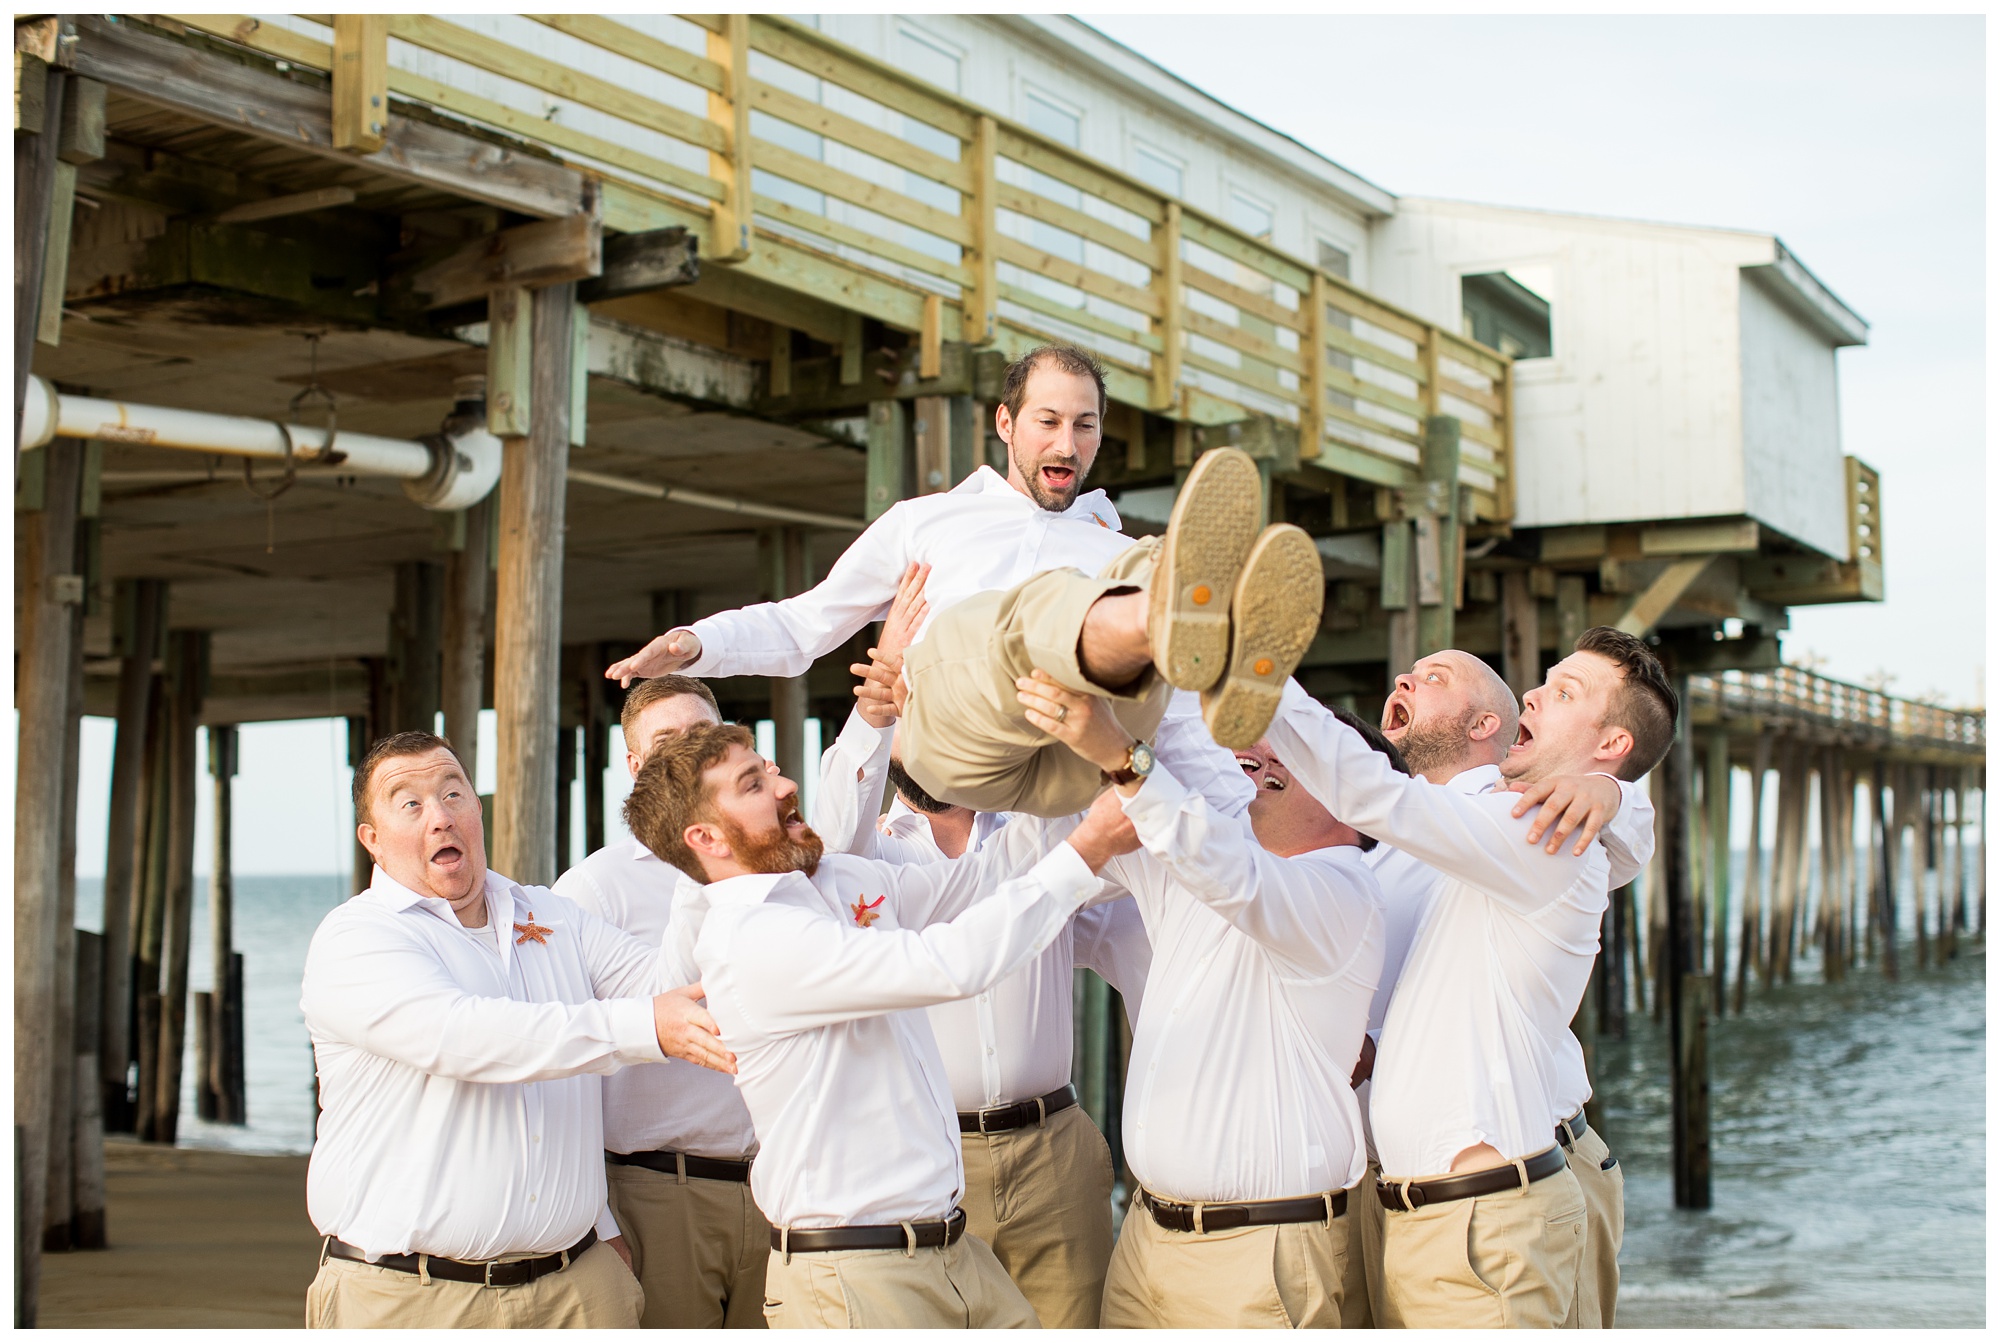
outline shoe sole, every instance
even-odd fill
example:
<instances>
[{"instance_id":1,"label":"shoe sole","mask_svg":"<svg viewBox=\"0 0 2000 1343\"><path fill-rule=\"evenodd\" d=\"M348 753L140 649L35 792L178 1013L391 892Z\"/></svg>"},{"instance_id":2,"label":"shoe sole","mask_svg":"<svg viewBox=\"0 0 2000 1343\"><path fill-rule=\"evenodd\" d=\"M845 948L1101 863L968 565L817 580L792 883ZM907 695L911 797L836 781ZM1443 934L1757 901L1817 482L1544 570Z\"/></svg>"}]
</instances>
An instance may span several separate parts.
<instances>
[{"instance_id":1,"label":"shoe sole","mask_svg":"<svg viewBox=\"0 0 2000 1343\"><path fill-rule=\"evenodd\" d=\"M1232 637L1227 668L1219 683L1202 697L1204 718L1215 741L1227 750L1243 750L1254 746L1265 734L1281 700L1285 684L1317 633L1323 604L1325 580L1321 558L1311 538L1295 525L1277 524L1263 530L1248 556L1231 599Z\"/></svg>"},{"instance_id":2,"label":"shoe sole","mask_svg":"<svg viewBox=\"0 0 2000 1343\"><path fill-rule=\"evenodd\" d=\"M1214 685L1225 671L1230 641L1230 599L1262 522L1262 488L1255 462L1240 450L1223 448L1204 453L1194 464L1176 499L1149 587L1149 635L1156 669L1169 684L1183 690L1202 691Z\"/></svg>"}]
</instances>

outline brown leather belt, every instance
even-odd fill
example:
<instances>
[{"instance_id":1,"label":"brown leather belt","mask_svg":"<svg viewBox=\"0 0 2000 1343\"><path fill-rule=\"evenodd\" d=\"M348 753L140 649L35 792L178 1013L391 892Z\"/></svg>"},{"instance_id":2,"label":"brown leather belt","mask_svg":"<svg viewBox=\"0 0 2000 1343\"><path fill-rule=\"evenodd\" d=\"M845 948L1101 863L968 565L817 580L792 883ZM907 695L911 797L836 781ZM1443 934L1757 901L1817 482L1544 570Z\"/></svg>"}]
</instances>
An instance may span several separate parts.
<instances>
[{"instance_id":1,"label":"brown leather belt","mask_svg":"<svg viewBox=\"0 0 2000 1343\"><path fill-rule=\"evenodd\" d=\"M1066 1085L1045 1095L1012 1104L975 1112L959 1112L958 1119L961 1133L992 1133L1009 1131L1045 1122L1048 1117L1078 1104L1078 1094L1073 1084Z\"/></svg>"},{"instance_id":2,"label":"brown leather belt","mask_svg":"<svg viewBox=\"0 0 2000 1343\"><path fill-rule=\"evenodd\" d=\"M1162 1200L1142 1188L1138 1194L1157 1225L1168 1230L1201 1234L1254 1226L1323 1222L1330 1225L1332 1220L1345 1214L1348 1191L1342 1190L1298 1198L1224 1203L1186 1204Z\"/></svg>"},{"instance_id":3,"label":"brown leather belt","mask_svg":"<svg viewBox=\"0 0 2000 1343\"><path fill-rule=\"evenodd\" d=\"M965 1234L967 1219L962 1209L955 1208L947 1218L901 1224L811 1229L771 1228L770 1247L782 1253L810 1253L850 1250L938 1248L955 1244Z\"/></svg>"},{"instance_id":4,"label":"brown leather belt","mask_svg":"<svg viewBox=\"0 0 2000 1343\"><path fill-rule=\"evenodd\" d=\"M331 1237L325 1239L322 1257L354 1261L409 1274L491 1287L508 1287L522 1285L565 1269L596 1243L597 1237L594 1228L569 1249L541 1257L509 1261L468 1262L439 1257L413 1254L392 1254L370 1261L361 1249Z\"/></svg>"},{"instance_id":5,"label":"brown leather belt","mask_svg":"<svg viewBox=\"0 0 2000 1343\"><path fill-rule=\"evenodd\" d=\"M1590 1130L1584 1110L1580 1109L1568 1119L1558 1123L1555 1129L1555 1139L1566 1152L1572 1150L1575 1143L1580 1141Z\"/></svg>"},{"instance_id":6,"label":"brown leather belt","mask_svg":"<svg viewBox=\"0 0 2000 1343\"><path fill-rule=\"evenodd\" d=\"M1559 1173L1567 1164L1562 1147L1555 1146L1526 1159L1518 1170L1513 1164L1461 1174L1408 1181L1377 1181L1376 1195L1385 1208L1394 1211L1412 1210L1429 1205L1523 1188L1521 1176L1524 1170L1529 1184Z\"/></svg>"},{"instance_id":7,"label":"brown leather belt","mask_svg":"<svg viewBox=\"0 0 2000 1343\"><path fill-rule=\"evenodd\" d=\"M667 1150L659 1150L623 1154L605 1151L605 1159L612 1164L640 1167L679 1177L745 1183L750 1179L752 1161L738 1161L700 1157Z\"/></svg>"}]
</instances>

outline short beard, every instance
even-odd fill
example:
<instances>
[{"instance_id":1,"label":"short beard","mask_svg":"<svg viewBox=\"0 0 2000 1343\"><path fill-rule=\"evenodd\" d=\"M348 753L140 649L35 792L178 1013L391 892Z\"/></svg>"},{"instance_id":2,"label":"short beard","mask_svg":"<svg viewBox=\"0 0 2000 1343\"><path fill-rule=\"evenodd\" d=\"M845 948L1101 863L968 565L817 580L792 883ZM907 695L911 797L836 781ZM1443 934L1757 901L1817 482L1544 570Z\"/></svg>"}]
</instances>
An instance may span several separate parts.
<instances>
[{"instance_id":1,"label":"short beard","mask_svg":"<svg viewBox=\"0 0 2000 1343\"><path fill-rule=\"evenodd\" d=\"M753 837L730 818L719 817L719 824L737 862L751 873L778 874L797 871L809 877L814 875L824 850L823 840L808 827L801 838L794 841L785 829L786 823L800 815L794 802L779 818L771 830L760 836Z\"/></svg>"},{"instance_id":2,"label":"short beard","mask_svg":"<svg viewBox=\"0 0 2000 1343\"><path fill-rule=\"evenodd\" d=\"M888 779L898 794L913 810L929 815L939 815L954 810L953 805L936 799L919 785L907 772L901 761L892 756L888 763Z\"/></svg>"},{"instance_id":3,"label":"short beard","mask_svg":"<svg viewBox=\"0 0 2000 1343\"><path fill-rule=\"evenodd\" d=\"M1041 509L1054 513L1064 512L1074 503L1082 489L1086 473L1081 461L1076 462L1072 485L1065 494L1052 494L1043 484L1037 462L1023 462L1010 446L1010 459L1023 478L1030 498Z\"/></svg>"},{"instance_id":4,"label":"short beard","mask_svg":"<svg viewBox=\"0 0 2000 1343\"><path fill-rule=\"evenodd\" d=\"M1469 708L1454 721L1435 717L1411 724L1395 744L1413 774L1425 774L1454 765L1463 759L1469 745L1469 730L1476 716L1476 710Z\"/></svg>"}]
</instances>

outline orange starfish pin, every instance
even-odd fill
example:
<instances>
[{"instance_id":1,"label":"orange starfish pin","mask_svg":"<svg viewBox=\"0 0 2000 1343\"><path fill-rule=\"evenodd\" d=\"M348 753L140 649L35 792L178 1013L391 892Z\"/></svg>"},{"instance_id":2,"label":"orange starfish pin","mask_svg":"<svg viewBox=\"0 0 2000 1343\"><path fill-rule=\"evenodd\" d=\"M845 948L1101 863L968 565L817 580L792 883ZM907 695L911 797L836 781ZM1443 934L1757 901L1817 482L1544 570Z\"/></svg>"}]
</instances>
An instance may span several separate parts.
<instances>
[{"instance_id":1,"label":"orange starfish pin","mask_svg":"<svg viewBox=\"0 0 2000 1343\"><path fill-rule=\"evenodd\" d=\"M529 911L527 924L516 922L512 926L519 935L516 940L516 946L530 941L547 946L547 937L554 929L535 924L533 912Z\"/></svg>"},{"instance_id":2,"label":"orange starfish pin","mask_svg":"<svg viewBox=\"0 0 2000 1343\"><path fill-rule=\"evenodd\" d=\"M879 907L886 901L886 895L877 898L872 902L866 902L864 898L857 898L852 907L856 924L862 928L870 927L880 916Z\"/></svg>"}]
</instances>

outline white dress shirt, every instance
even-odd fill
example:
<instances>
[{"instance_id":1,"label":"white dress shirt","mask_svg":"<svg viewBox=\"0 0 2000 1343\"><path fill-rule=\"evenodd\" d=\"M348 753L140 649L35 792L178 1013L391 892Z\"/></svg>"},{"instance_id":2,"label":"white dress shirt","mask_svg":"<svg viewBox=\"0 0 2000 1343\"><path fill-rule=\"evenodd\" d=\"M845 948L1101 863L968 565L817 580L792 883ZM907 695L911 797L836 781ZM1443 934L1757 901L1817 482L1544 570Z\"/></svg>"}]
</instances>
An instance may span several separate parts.
<instances>
[{"instance_id":1,"label":"white dress shirt","mask_svg":"<svg viewBox=\"0 0 2000 1343\"><path fill-rule=\"evenodd\" d=\"M1369 1033L1378 1038L1419 925L1426 919L1446 877L1403 850L1382 842L1367 856L1383 891L1385 950L1383 974L1370 1010ZM1618 813L1599 835L1611 867L1610 882L1612 888L1632 879L1651 857L1653 842L1653 808L1645 792L1632 783L1617 780L1622 799ZM1551 1121L1570 1118L1591 1095L1580 1043L1568 1029L1556 1043L1558 1082L1554 1093L1558 1109ZM1499 791L1505 784L1498 766L1489 764L1462 771L1440 786L1470 797ZM1367 1122L1372 1083L1366 1080L1357 1092ZM1379 1165L1372 1127L1368 1122L1369 1157Z\"/></svg>"},{"instance_id":2,"label":"white dress shirt","mask_svg":"<svg viewBox=\"0 0 2000 1343\"><path fill-rule=\"evenodd\" d=\"M1300 1197L1354 1186L1365 1170L1359 1109L1350 1085L1382 956L1380 893L1358 847L1331 847L1283 859L1263 850L1245 819L1224 816L1157 767L1137 793L1121 802L1144 846L1143 853L1113 859L1102 875L1133 892L1153 945L1153 971L1129 1062L1122 1134L1128 1166L1146 1189L1171 1200L1209 1202Z\"/></svg>"},{"instance_id":3,"label":"white dress shirt","mask_svg":"<svg viewBox=\"0 0 2000 1343\"><path fill-rule=\"evenodd\" d=\"M376 867L371 887L328 914L312 938L303 975L301 1008L314 1046L323 1107L308 1176L308 1212L318 1231L360 1247L369 1257L414 1252L472 1261L566 1249L596 1225L601 1235L617 1234L606 1219L598 1075L635 1063L662 1063L650 997L667 987L658 952L543 887L522 887L490 871L486 880L487 927L467 929L444 900L411 892ZM531 924L538 940L520 941Z\"/></svg>"},{"instance_id":4,"label":"white dress shirt","mask_svg":"<svg viewBox=\"0 0 2000 1343\"><path fill-rule=\"evenodd\" d=\"M1597 952L1601 916L1607 905L1609 861L1596 841L1578 858L1567 844L1554 856L1524 842L1534 817L1510 815L1517 798L1503 794L1470 796L1402 774L1291 681L1268 739L1296 778L1340 820L1399 848L1444 875L1429 908L1418 924L1381 1032L1370 1097L1373 1133L1387 1178L1420 1178L1447 1173L1457 1153L1484 1142L1511 1161L1549 1148L1559 1086L1557 1060Z\"/></svg>"},{"instance_id":5,"label":"white dress shirt","mask_svg":"<svg viewBox=\"0 0 2000 1343\"><path fill-rule=\"evenodd\" d=\"M1093 576L1133 543L1103 490L1088 491L1059 514L1044 510L984 464L953 490L897 502L853 541L818 585L792 598L717 613L686 626L700 638L703 653L683 671L698 677L802 675L816 660L841 646L867 623L885 618L903 575L914 561L932 565L923 593L930 613L918 639L940 612L978 593L1009 590L1037 573L1068 567ZM1154 742L1157 758L1228 813L1241 814L1255 794L1231 755L1217 747L1204 728L1197 696L1176 691Z\"/></svg>"},{"instance_id":6,"label":"white dress shirt","mask_svg":"<svg viewBox=\"0 0 2000 1343\"><path fill-rule=\"evenodd\" d=\"M756 1152L756 1139L748 1112L729 1075L675 1058L659 1067L623 1070L601 1079L605 1150L618 1153L666 1150L719 1159L748 1160ZM606 846L558 878L554 891L652 947L661 945L677 897L700 890L696 883L634 839L627 838Z\"/></svg>"},{"instance_id":7,"label":"white dress shirt","mask_svg":"<svg viewBox=\"0 0 2000 1343\"><path fill-rule=\"evenodd\" d=\"M1094 904L1079 911L1046 950L1030 964L975 996L928 1009L958 1111L970 1113L1048 1094L1072 1081L1074 1047L1074 968L1094 969L1120 993L1128 1021L1136 1023L1152 954L1135 903L1127 898ZM901 864L950 861L936 843L928 818L897 799L879 823L871 824L885 790L892 728L875 729L854 711L833 745L824 752L812 823L829 850ZM1008 820L1004 814L976 813L965 856L975 855Z\"/></svg>"},{"instance_id":8,"label":"white dress shirt","mask_svg":"<svg viewBox=\"0 0 2000 1343\"><path fill-rule=\"evenodd\" d=\"M693 953L725 1045L737 1055L737 1081L763 1146L752 1173L752 1194L773 1226L801 1228L887 1224L945 1218L963 1195L963 1173L956 1116L938 1048L921 1008L979 993L1037 956L1101 884L1069 845L1058 843L1024 872L1051 832L1039 827L1011 824L985 853L952 863L902 867L840 855L824 856L814 874L744 875L707 885ZM950 923L935 922L946 910L962 910Z\"/></svg>"}]
</instances>

